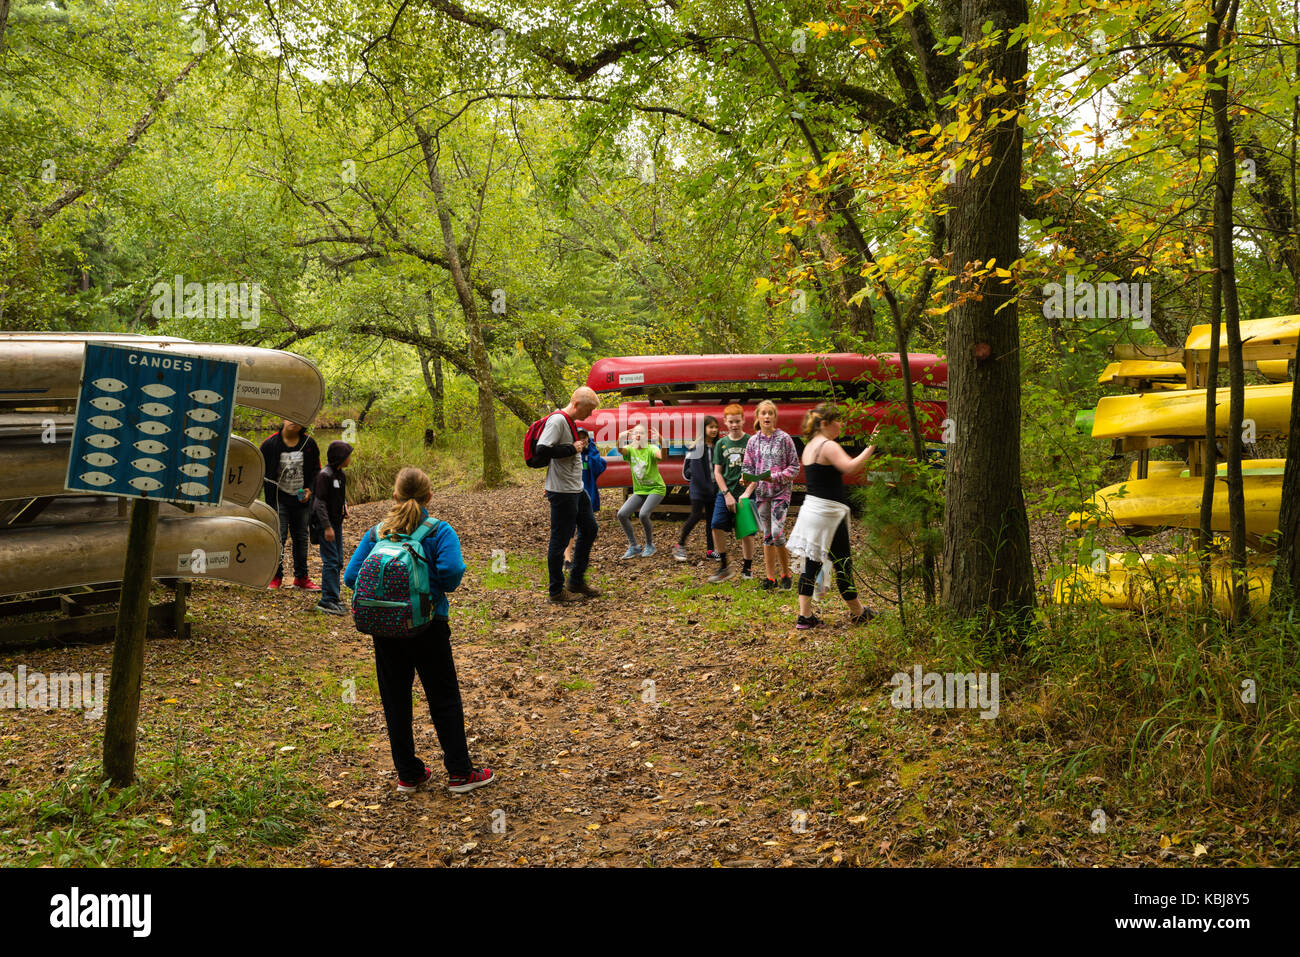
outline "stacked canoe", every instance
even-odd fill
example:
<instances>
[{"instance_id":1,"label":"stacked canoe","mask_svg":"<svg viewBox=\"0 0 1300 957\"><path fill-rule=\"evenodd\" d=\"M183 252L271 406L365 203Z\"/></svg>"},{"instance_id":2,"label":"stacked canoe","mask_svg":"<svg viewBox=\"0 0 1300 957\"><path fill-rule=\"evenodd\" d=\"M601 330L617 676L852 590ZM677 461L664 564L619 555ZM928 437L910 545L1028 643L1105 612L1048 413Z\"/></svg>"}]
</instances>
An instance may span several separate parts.
<instances>
[{"instance_id":1,"label":"stacked canoe","mask_svg":"<svg viewBox=\"0 0 1300 957\"><path fill-rule=\"evenodd\" d=\"M1102 398L1091 417L1091 436L1112 441L1118 453L1137 453L1127 480L1099 490L1081 510L1070 515L1066 524L1077 531L1113 526L1136 536L1171 528L1199 529L1204 478L1202 473L1206 426L1206 385L1209 375L1210 327L1194 326L1182 349L1116 347L1115 358L1098 379L1100 383L1137 389L1134 393ZM1191 556L1107 555L1105 560L1078 566L1055 585L1055 600L1062 602L1096 599L1111 607L1142 608L1157 603L1197 604L1202 598L1199 564ZM1288 371L1300 332L1300 315L1241 322L1245 368L1269 380L1268 384L1246 386L1244 416L1258 439L1288 435L1293 384ZM1247 459L1242 464L1247 533L1253 542L1277 529L1285 459ZM1252 604L1266 600L1272 573L1267 556L1253 555L1247 565ZM1218 465L1211 524L1214 531L1229 531L1228 491L1225 464ZM1211 566L1215 606L1226 611L1229 596L1227 558L1216 559ZM1216 438L1227 437L1231 396L1225 382L1216 389ZM1172 445L1182 452L1181 461L1151 460L1150 450ZM1219 350L1219 363L1227 363L1226 335Z\"/></svg>"},{"instance_id":2,"label":"stacked canoe","mask_svg":"<svg viewBox=\"0 0 1300 957\"><path fill-rule=\"evenodd\" d=\"M101 333L0 333L0 596L102 584L121 580L128 530L128 499L64 490L85 343L108 342L171 353L239 361L236 402L300 422L312 422L323 400L323 381L315 365L303 357L282 351L237 345L193 342L177 338ZM213 579L260 587L269 583L279 563L279 527L275 511L259 500L264 480L262 455L253 443L233 435L229 442L221 505L189 508L160 504L153 573L159 579Z\"/></svg>"}]
</instances>

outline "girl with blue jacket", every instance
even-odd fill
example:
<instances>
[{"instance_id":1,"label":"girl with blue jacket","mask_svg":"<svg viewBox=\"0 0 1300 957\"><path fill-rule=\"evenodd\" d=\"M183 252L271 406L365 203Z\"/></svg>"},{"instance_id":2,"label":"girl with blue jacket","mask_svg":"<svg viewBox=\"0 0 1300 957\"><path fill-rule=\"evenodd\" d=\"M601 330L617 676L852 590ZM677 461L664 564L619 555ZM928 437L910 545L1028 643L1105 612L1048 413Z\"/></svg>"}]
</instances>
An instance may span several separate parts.
<instances>
[{"instance_id":1,"label":"girl with blue jacket","mask_svg":"<svg viewBox=\"0 0 1300 957\"><path fill-rule=\"evenodd\" d=\"M448 523L441 521L420 543L429 567L433 617L420 631L403 638L374 637L377 680L393 758L398 774L398 792L412 792L431 779L432 772L415 753L412 724L412 692L415 673L419 674L436 732L444 753L444 765L449 777L448 789L457 793L469 791L495 780L491 769L474 767L468 751L462 703L450 643L448 593L457 589L466 570L457 533ZM393 495L394 504L383 521L366 532L349 561L343 580L349 589L354 589L363 563L381 536L411 535L428 517L427 508L432 496L430 478L418 468L403 468L396 478Z\"/></svg>"},{"instance_id":2,"label":"girl with blue jacket","mask_svg":"<svg viewBox=\"0 0 1300 957\"><path fill-rule=\"evenodd\" d=\"M607 463L599 448L593 443L587 430L579 428L577 433L575 446L578 450L582 464L582 477L584 488L590 500L593 513L598 512L600 501L597 480L606 468ZM575 542L572 537L565 550L563 570L566 575L571 571Z\"/></svg>"}]
</instances>

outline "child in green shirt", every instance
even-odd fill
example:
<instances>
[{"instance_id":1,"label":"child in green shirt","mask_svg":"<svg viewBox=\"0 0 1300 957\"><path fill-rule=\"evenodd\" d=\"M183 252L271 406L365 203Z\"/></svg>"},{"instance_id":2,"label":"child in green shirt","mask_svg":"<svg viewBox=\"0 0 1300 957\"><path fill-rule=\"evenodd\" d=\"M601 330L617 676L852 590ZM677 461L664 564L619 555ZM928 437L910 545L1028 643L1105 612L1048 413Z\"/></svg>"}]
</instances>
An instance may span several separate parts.
<instances>
[{"instance_id":1,"label":"child in green shirt","mask_svg":"<svg viewBox=\"0 0 1300 957\"><path fill-rule=\"evenodd\" d=\"M664 456L658 445L650 442L651 430L642 422L617 437L618 451L629 464L633 479L633 493L616 514L630 544L622 558L649 557L655 553L651 515L666 495L666 485L658 470L658 463ZM645 537L645 547L638 545L631 519L632 513L638 513Z\"/></svg>"}]
</instances>

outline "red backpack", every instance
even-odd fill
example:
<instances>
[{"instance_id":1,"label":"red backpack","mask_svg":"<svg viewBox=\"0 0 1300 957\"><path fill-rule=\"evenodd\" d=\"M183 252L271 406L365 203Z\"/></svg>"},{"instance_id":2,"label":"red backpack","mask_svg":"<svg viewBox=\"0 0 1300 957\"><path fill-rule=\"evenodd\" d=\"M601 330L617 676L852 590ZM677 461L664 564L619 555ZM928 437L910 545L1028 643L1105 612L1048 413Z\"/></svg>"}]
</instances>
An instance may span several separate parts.
<instances>
[{"instance_id":1,"label":"red backpack","mask_svg":"<svg viewBox=\"0 0 1300 957\"><path fill-rule=\"evenodd\" d=\"M546 468L549 464L549 460L537 456L536 447L548 419L557 412L563 415L575 442L577 429L572 418L562 410L556 410L533 422L529 427L524 438L524 458L527 465L532 468Z\"/></svg>"}]
</instances>

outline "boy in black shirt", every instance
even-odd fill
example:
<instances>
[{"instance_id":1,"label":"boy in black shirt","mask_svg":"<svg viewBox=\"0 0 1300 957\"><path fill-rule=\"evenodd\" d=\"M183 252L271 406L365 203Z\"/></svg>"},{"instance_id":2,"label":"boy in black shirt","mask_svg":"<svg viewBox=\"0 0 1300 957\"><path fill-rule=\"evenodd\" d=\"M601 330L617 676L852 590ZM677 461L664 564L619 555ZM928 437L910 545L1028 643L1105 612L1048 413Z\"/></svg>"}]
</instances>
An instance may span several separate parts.
<instances>
[{"instance_id":1,"label":"boy in black shirt","mask_svg":"<svg viewBox=\"0 0 1300 957\"><path fill-rule=\"evenodd\" d=\"M332 441L327 450L327 466L318 473L314 484L313 510L317 523L322 530L320 546L322 562L322 596L315 610L339 616L346 614L346 609L340 602L340 575L343 551L342 524L347 513L346 502L346 476L343 470L350 464L353 447L344 441Z\"/></svg>"}]
</instances>

